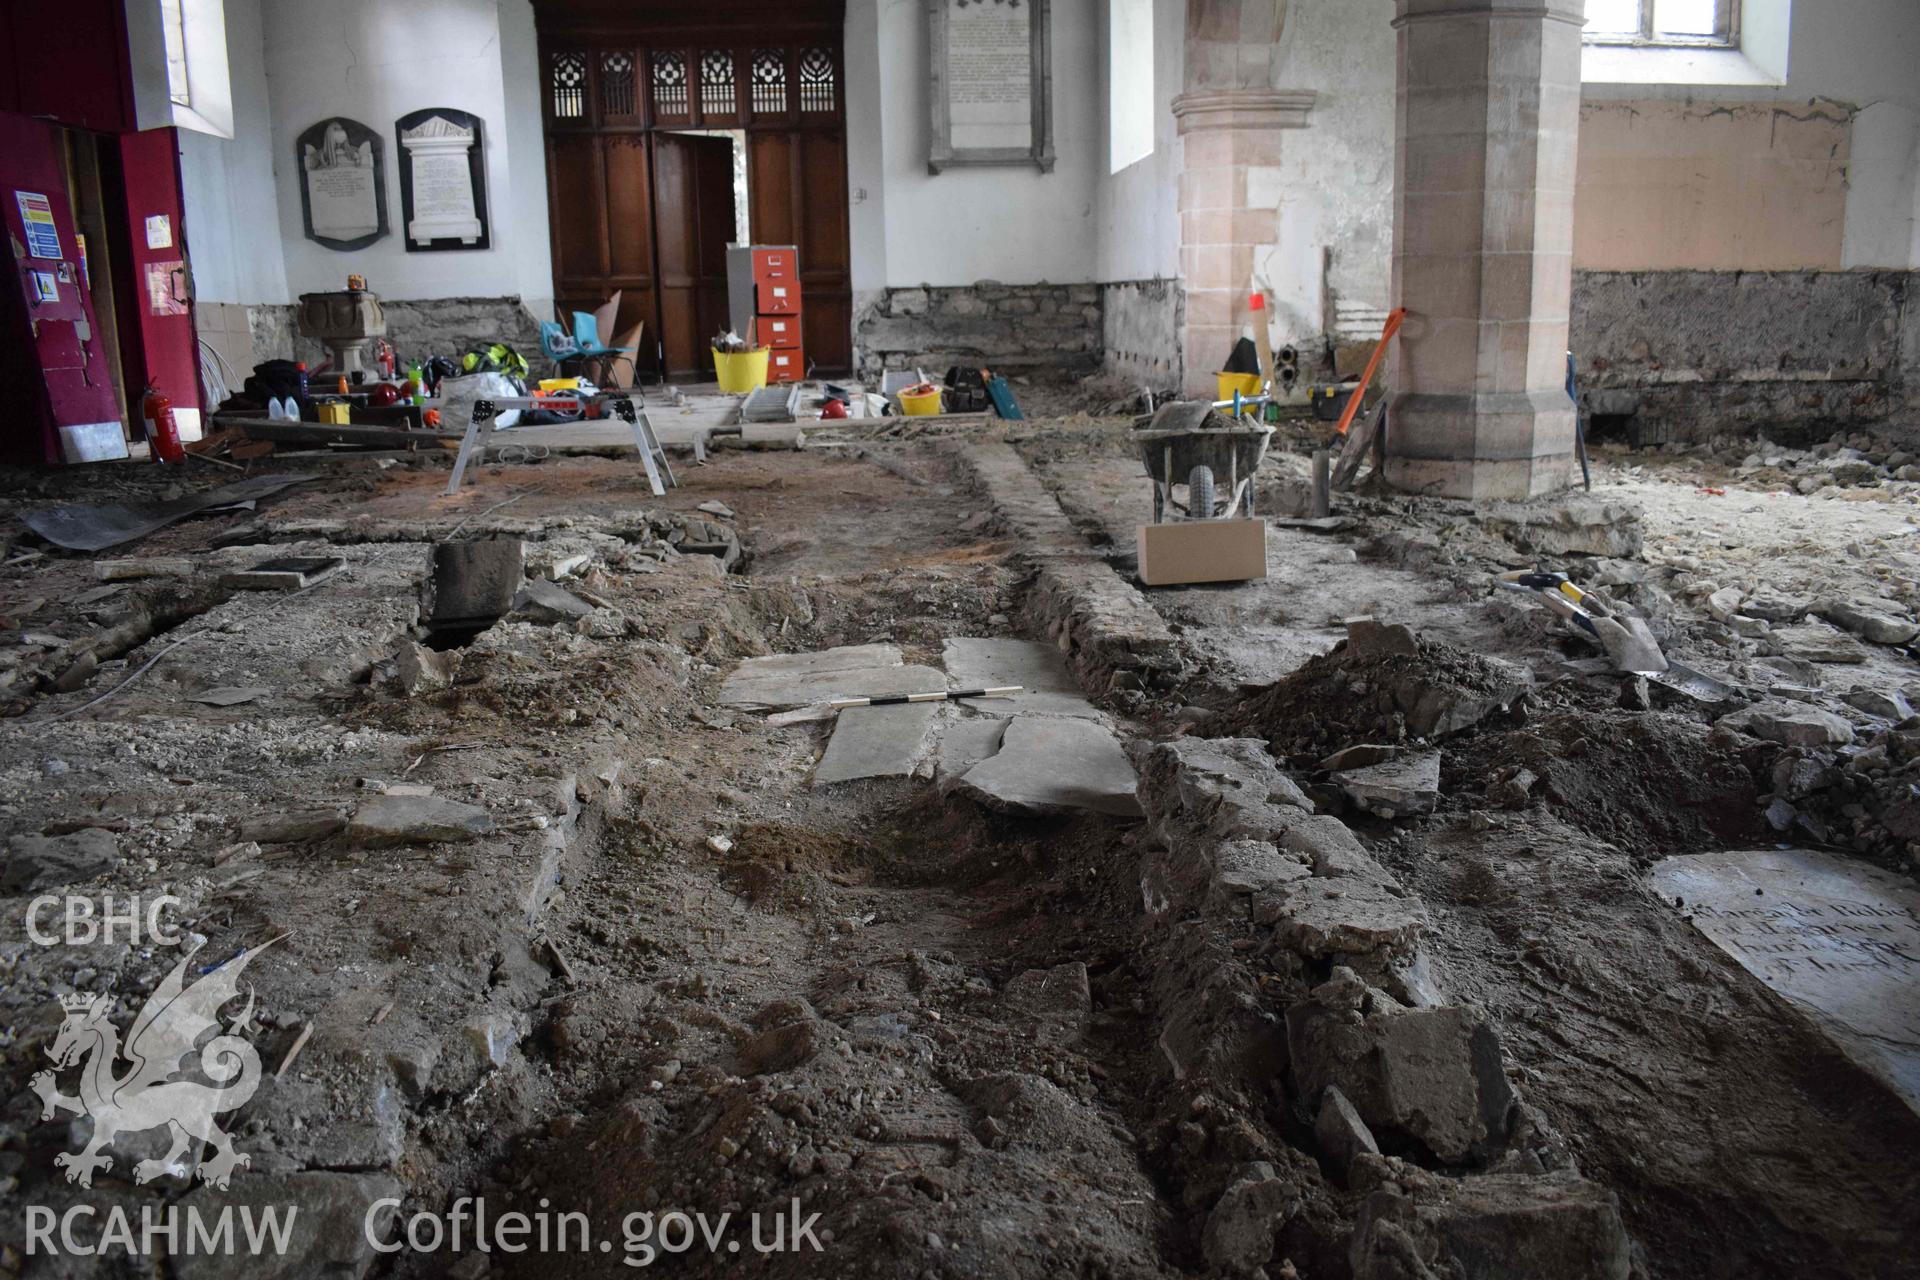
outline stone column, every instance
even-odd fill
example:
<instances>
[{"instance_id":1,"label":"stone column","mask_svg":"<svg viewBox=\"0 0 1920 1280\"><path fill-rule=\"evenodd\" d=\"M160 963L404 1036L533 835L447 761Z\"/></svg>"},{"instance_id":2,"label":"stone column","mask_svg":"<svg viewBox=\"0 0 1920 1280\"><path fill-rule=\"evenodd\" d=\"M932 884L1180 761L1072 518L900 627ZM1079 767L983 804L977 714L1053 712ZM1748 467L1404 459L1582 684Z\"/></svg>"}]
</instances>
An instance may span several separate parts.
<instances>
[{"instance_id":1,"label":"stone column","mask_svg":"<svg viewBox=\"0 0 1920 1280\"><path fill-rule=\"evenodd\" d=\"M1397 0L1398 62L1393 300L1408 311L1391 376L1386 477L1402 490L1476 499L1525 498L1566 488L1574 475L1574 408L1564 391L1570 293L1575 150L1579 111L1582 0Z\"/></svg>"},{"instance_id":2,"label":"stone column","mask_svg":"<svg viewBox=\"0 0 1920 1280\"><path fill-rule=\"evenodd\" d=\"M1184 149L1179 188L1182 272L1186 285L1181 337L1185 394L1212 399L1217 391L1215 374L1249 321L1248 305L1257 254L1275 244L1278 237L1279 164L1284 131L1304 127L1315 93L1268 89L1199 90L1183 93L1171 103Z\"/></svg>"}]
</instances>

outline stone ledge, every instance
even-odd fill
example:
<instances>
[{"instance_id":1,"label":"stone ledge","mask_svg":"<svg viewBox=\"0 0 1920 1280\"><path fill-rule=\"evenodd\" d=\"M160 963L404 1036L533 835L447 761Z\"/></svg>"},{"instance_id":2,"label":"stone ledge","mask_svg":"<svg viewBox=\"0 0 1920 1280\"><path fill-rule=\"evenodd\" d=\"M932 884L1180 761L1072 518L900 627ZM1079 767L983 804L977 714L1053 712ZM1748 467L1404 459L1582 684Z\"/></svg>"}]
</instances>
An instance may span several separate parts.
<instances>
[{"instance_id":1,"label":"stone ledge","mask_svg":"<svg viewBox=\"0 0 1920 1280\"><path fill-rule=\"evenodd\" d=\"M1318 95L1314 90L1244 89L1220 89L1183 93L1173 99L1171 107L1180 135L1214 129L1304 128Z\"/></svg>"}]
</instances>

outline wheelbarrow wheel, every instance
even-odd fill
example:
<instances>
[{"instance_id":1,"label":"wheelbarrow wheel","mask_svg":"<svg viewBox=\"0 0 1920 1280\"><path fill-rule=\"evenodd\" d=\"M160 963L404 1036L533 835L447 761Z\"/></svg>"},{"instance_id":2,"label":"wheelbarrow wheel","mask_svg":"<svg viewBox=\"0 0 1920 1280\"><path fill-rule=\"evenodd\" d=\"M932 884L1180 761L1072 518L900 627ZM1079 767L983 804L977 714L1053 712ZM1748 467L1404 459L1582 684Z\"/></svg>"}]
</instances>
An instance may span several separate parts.
<instances>
[{"instance_id":1,"label":"wheelbarrow wheel","mask_svg":"<svg viewBox=\"0 0 1920 1280\"><path fill-rule=\"evenodd\" d=\"M1212 519L1214 514L1214 478L1210 468L1204 465L1193 467L1188 476L1188 514L1191 519Z\"/></svg>"}]
</instances>

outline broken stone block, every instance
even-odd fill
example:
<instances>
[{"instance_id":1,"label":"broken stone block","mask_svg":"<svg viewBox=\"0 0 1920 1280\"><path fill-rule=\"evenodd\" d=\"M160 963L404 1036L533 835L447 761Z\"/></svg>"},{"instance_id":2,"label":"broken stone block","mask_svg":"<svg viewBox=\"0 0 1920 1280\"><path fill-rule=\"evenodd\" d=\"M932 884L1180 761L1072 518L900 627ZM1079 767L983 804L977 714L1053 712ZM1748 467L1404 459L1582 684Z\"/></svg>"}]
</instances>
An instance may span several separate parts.
<instances>
[{"instance_id":1,"label":"broken stone block","mask_svg":"<svg viewBox=\"0 0 1920 1280\"><path fill-rule=\"evenodd\" d=\"M1321 760L1321 768L1334 771L1360 768L1385 762L1394 758L1400 752L1396 746L1382 744L1357 744L1341 749Z\"/></svg>"},{"instance_id":2,"label":"broken stone block","mask_svg":"<svg viewBox=\"0 0 1920 1280\"><path fill-rule=\"evenodd\" d=\"M1771 624L1788 623L1794 622L1808 611L1808 606L1802 601L1763 592L1749 597L1742 602L1741 613Z\"/></svg>"},{"instance_id":3,"label":"broken stone block","mask_svg":"<svg viewBox=\"0 0 1920 1280\"><path fill-rule=\"evenodd\" d=\"M1250 1162L1225 1189L1209 1215L1202 1234L1202 1253L1210 1266L1229 1272L1249 1272L1271 1260L1278 1233L1299 1207L1299 1193L1280 1177L1270 1162Z\"/></svg>"},{"instance_id":4,"label":"broken stone block","mask_svg":"<svg viewBox=\"0 0 1920 1280\"><path fill-rule=\"evenodd\" d=\"M1372 618L1354 618L1346 621L1348 657L1362 661L1391 656L1419 656L1418 640L1411 628L1404 624L1382 623Z\"/></svg>"},{"instance_id":5,"label":"broken stone block","mask_svg":"<svg viewBox=\"0 0 1920 1280\"><path fill-rule=\"evenodd\" d=\"M408 697L448 688L462 658L458 650L436 651L409 639L401 645L391 660L395 673L395 681Z\"/></svg>"},{"instance_id":6,"label":"broken stone block","mask_svg":"<svg viewBox=\"0 0 1920 1280\"><path fill-rule=\"evenodd\" d=\"M1373 1135L1350 1102L1337 1086L1329 1085L1323 1092L1314 1128L1315 1138L1321 1154L1339 1177L1344 1178L1354 1159L1362 1153L1379 1154L1379 1148Z\"/></svg>"},{"instance_id":7,"label":"broken stone block","mask_svg":"<svg viewBox=\"0 0 1920 1280\"><path fill-rule=\"evenodd\" d=\"M1724 622L1739 612L1744 596L1738 588L1729 586L1718 589L1709 595L1706 602L1709 613L1717 620Z\"/></svg>"},{"instance_id":8,"label":"broken stone block","mask_svg":"<svg viewBox=\"0 0 1920 1280\"><path fill-rule=\"evenodd\" d=\"M1507 1080L1497 1035L1480 1015L1461 1007L1407 1008L1383 991L1370 987L1349 968L1336 965L1331 978L1287 1011L1288 1045L1297 1088L1310 1096L1337 1085L1372 1131L1393 1133L1420 1142L1442 1162L1459 1165L1495 1153L1507 1138L1517 1101Z\"/></svg>"},{"instance_id":9,"label":"broken stone block","mask_svg":"<svg viewBox=\"0 0 1920 1280\"><path fill-rule=\"evenodd\" d=\"M1213 885L1217 897L1227 898L1281 890L1296 881L1313 875L1311 869L1301 858L1285 855L1270 842L1241 839L1224 842L1215 851Z\"/></svg>"},{"instance_id":10,"label":"broken stone block","mask_svg":"<svg viewBox=\"0 0 1920 1280\"><path fill-rule=\"evenodd\" d=\"M1491 1174L1452 1179L1415 1171L1400 1179L1397 1187L1373 1192L1361 1209L1348 1254L1354 1280L1422 1280L1439 1275L1465 1280L1512 1280L1521 1276L1557 1280L1626 1280L1631 1273L1631 1246L1612 1193L1568 1170L1542 1175Z\"/></svg>"},{"instance_id":11,"label":"broken stone block","mask_svg":"<svg viewBox=\"0 0 1920 1280\"><path fill-rule=\"evenodd\" d=\"M509 611L520 583L524 565L524 547L519 539L488 539L469 542L436 544L433 550L428 606L424 613L430 625L440 626L496 619Z\"/></svg>"},{"instance_id":12,"label":"broken stone block","mask_svg":"<svg viewBox=\"0 0 1920 1280\"><path fill-rule=\"evenodd\" d=\"M1528 551L1547 556L1574 554L1637 559L1643 546L1642 514L1636 505L1579 494L1549 500L1485 503L1476 509L1474 518L1483 526Z\"/></svg>"},{"instance_id":13,"label":"broken stone block","mask_svg":"<svg viewBox=\"0 0 1920 1280\"><path fill-rule=\"evenodd\" d=\"M345 829L346 817L344 810L331 808L294 811L284 813L257 815L239 820L236 833L239 840L262 844L285 843L301 843L325 838Z\"/></svg>"},{"instance_id":14,"label":"broken stone block","mask_svg":"<svg viewBox=\"0 0 1920 1280\"><path fill-rule=\"evenodd\" d=\"M1763 702L1722 717L1719 723L1762 739L1790 746L1805 747L1844 745L1852 742L1854 735L1851 725L1838 715L1801 703L1775 700Z\"/></svg>"},{"instance_id":15,"label":"broken stone block","mask_svg":"<svg viewBox=\"0 0 1920 1280\"><path fill-rule=\"evenodd\" d=\"M551 624L576 622L593 614L593 607L559 585L545 578L536 578L528 582L517 594L513 602L513 612L532 621Z\"/></svg>"},{"instance_id":16,"label":"broken stone block","mask_svg":"<svg viewBox=\"0 0 1920 1280\"><path fill-rule=\"evenodd\" d=\"M436 796L377 795L360 802L347 826L348 841L365 849L414 843L467 842L494 831L494 822L486 809Z\"/></svg>"},{"instance_id":17,"label":"broken stone block","mask_svg":"<svg viewBox=\"0 0 1920 1280\"><path fill-rule=\"evenodd\" d=\"M1280 837L1280 847L1312 860L1316 877L1350 877L1372 880L1391 881L1391 876L1366 850L1357 837L1337 818L1327 815L1297 815Z\"/></svg>"},{"instance_id":18,"label":"broken stone block","mask_svg":"<svg viewBox=\"0 0 1920 1280\"><path fill-rule=\"evenodd\" d=\"M1215 739L1184 737L1152 746L1145 755L1149 786L1156 796L1155 810L1188 814L1194 823L1224 837L1270 840L1313 805L1298 786L1277 767L1263 740L1247 738Z\"/></svg>"},{"instance_id":19,"label":"broken stone block","mask_svg":"<svg viewBox=\"0 0 1920 1280\"><path fill-rule=\"evenodd\" d=\"M11 841L4 870L0 870L0 890L19 893L55 888L88 880L116 869L121 863L117 842L111 832L95 828L83 829L59 836L19 835Z\"/></svg>"},{"instance_id":20,"label":"broken stone block","mask_svg":"<svg viewBox=\"0 0 1920 1280\"><path fill-rule=\"evenodd\" d=\"M1506 708L1528 688L1524 674L1510 674L1488 661L1489 678L1479 688L1470 688L1455 684L1432 683L1411 671L1384 682L1405 718L1408 735L1419 738L1433 738L1459 732Z\"/></svg>"},{"instance_id":21,"label":"broken stone block","mask_svg":"<svg viewBox=\"0 0 1920 1280\"><path fill-rule=\"evenodd\" d=\"M1874 599L1855 598L1822 602L1815 610L1821 617L1873 643L1888 645L1905 645L1920 634L1920 623L1909 617L1901 607L1889 601Z\"/></svg>"},{"instance_id":22,"label":"broken stone block","mask_svg":"<svg viewBox=\"0 0 1920 1280\"><path fill-rule=\"evenodd\" d=\"M1914 712L1907 699L1897 691L1884 691L1864 686L1856 686L1844 696L1844 700L1850 705L1869 714L1898 723L1912 717Z\"/></svg>"},{"instance_id":23,"label":"broken stone block","mask_svg":"<svg viewBox=\"0 0 1920 1280\"><path fill-rule=\"evenodd\" d=\"M1422 905L1384 875L1381 879L1312 877L1287 885L1267 912L1278 939L1296 953L1313 960L1381 954L1385 959L1410 955L1429 923Z\"/></svg>"},{"instance_id":24,"label":"broken stone block","mask_svg":"<svg viewBox=\"0 0 1920 1280\"><path fill-rule=\"evenodd\" d=\"M1434 750L1336 774L1334 780L1355 804L1379 817L1392 819L1433 812L1439 798L1441 755Z\"/></svg>"}]
</instances>

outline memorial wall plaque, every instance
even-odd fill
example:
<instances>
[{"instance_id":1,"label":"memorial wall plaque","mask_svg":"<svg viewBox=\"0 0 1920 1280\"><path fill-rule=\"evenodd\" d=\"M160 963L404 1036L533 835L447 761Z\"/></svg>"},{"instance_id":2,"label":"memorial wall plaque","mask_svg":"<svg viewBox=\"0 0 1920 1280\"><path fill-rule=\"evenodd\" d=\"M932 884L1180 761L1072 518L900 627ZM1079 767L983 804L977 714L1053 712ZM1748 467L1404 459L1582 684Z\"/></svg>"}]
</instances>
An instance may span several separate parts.
<instances>
[{"instance_id":1,"label":"memorial wall plaque","mask_svg":"<svg viewBox=\"0 0 1920 1280\"><path fill-rule=\"evenodd\" d=\"M932 116L931 173L958 166L1034 164L1047 173L1055 163L1051 131L1050 0L927 0L929 23L929 92Z\"/></svg>"},{"instance_id":2,"label":"memorial wall plaque","mask_svg":"<svg viewBox=\"0 0 1920 1280\"><path fill-rule=\"evenodd\" d=\"M405 248L410 252L486 249L491 245L486 199L483 125L479 117L454 108L434 108L411 113L395 121L400 150L400 181Z\"/></svg>"},{"instance_id":3,"label":"memorial wall plaque","mask_svg":"<svg viewBox=\"0 0 1920 1280\"><path fill-rule=\"evenodd\" d=\"M349 251L366 247L387 234L384 150L381 138L361 123L344 117L334 117L315 124L299 135L296 144L304 234L330 249Z\"/></svg>"}]
</instances>

